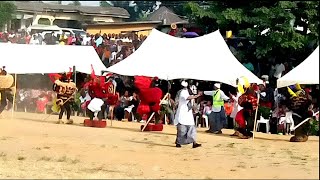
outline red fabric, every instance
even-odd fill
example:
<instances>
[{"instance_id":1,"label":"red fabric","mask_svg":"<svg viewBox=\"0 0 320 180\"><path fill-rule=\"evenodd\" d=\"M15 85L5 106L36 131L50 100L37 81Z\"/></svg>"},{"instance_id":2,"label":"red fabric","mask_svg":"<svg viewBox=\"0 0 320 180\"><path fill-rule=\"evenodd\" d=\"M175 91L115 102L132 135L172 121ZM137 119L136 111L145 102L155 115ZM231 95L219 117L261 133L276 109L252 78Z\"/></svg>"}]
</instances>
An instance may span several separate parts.
<instances>
[{"instance_id":1,"label":"red fabric","mask_svg":"<svg viewBox=\"0 0 320 180\"><path fill-rule=\"evenodd\" d=\"M154 112L158 112L160 110L160 106L158 102L157 104L156 104L152 106L150 106L151 111Z\"/></svg>"},{"instance_id":2,"label":"red fabric","mask_svg":"<svg viewBox=\"0 0 320 180\"><path fill-rule=\"evenodd\" d=\"M147 104L156 103L160 103L160 102L162 95L162 90L159 88L150 88L146 89L140 89L139 97L141 101L146 103Z\"/></svg>"},{"instance_id":3,"label":"red fabric","mask_svg":"<svg viewBox=\"0 0 320 180\"><path fill-rule=\"evenodd\" d=\"M168 34L172 36L175 36L177 32L177 30L174 30L172 28Z\"/></svg>"},{"instance_id":4,"label":"red fabric","mask_svg":"<svg viewBox=\"0 0 320 180\"><path fill-rule=\"evenodd\" d=\"M135 84L136 88L141 89L150 88L152 82L152 78L143 76L135 76L134 79L134 86Z\"/></svg>"},{"instance_id":5,"label":"red fabric","mask_svg":"<svg viewBox=\"0 0 320 180\"><path fill-rule=\"evenodd\" d=\"M40 112L44 112L46 107L47 102L48 104L48 99L45 97L36 101L37 111Z\"/></svg>"},{"instance_id":6,"label":"red fabric","mask_svg":"<svg viewBox=\"0 0 320 180\"><path fill-rule=\"evenodd\" d=\"M272 103L270 102L262 102L261 101L260 106L265 107L272 108Z\"/></svg>"},{"instance_id":7,"label":"red fabric","mask_svg":"<svg viewBox=\"0 0 320 180\"><path fill-rule=\"evenodd\" d=\"M243 104L246 102L248 102L252 104L253 110L255 110L257 108L258 104L256 96L252 94L245 94L241 95L238 99L238 101L239 105L243 107Z\"/></svg>"},{"instance_id":8,"label":"red fabric","mask_svg":"<svg viewBox=\"0 0 320 180\"><path fill-rule=\"evenodd\" d=\"M118 95L114 94L116 95L112 94L108 94L107 97L107 103L110 105L116 105L118 101L119 98Z\"/></svg>"},{"instance_id":9,"label":"red fabric","mask_svg":"<svg viewBox=\"0 0 320 180\"><path fill-rule=\"evenodd\" d=\"M232 113L233 109L233 103L225 103L224 106L225 111L226 115L230 115Z\"/></svg>"},{"instance_id":10,"label":"red fabric","mask_svg":"<svg viewBox=\"0 0 320 180\"><path fill-rule=\"evenodd\" d=\"M239 128L245 128L246 126L246 124L245 119L243 114L244 110L244 109L240 110L236 115L235 120L239 126Z\"/></svg>"},{"instance_id":11,"label":"red fabric","mask_svg":"<svg viewBox=\"0 0 320 180\"><path fill-rule=\"evenodd\" d=\"M69 71L66 75L68 79L71 79L72 77L73 72L73 68L69 67Z\"/></svg>"},{"instance_id":12,"label":"red fabric","mask_svg":"<svg viewBox=\"0 0 320 180\"><path fill-rule=\"evenodd\" d=\"M47 75L49 76L49 77L53 84L56 80L57 80L61 78L63 76L57 73L51 73Z\"/></svg>"},{"instance_id":13,"label":"red fabric","mask_svg":"<svg viewBox=\"0 0 320 180\"><path fill-rule=\"evenodd\" d=\"M150 113L150 109L149 105L143 104L140 103L138 107L137 108L137 113L141 115L147 114Z\"/></svg>"},{"instance_id":14,"label":"red fabric","mask_svg":"<svg viewBox=\"0 0 320 180\"><path fill-rule=\"evenodd\" d=\"M156 87L157 88L150 88L153 78L142 76L135 76L135 80L134 83L136 87L139 91L140 105L139 105L137 110L138 114L142 115L144 114L148 114L150 111L157 112L160 110L160 106L159 104L161 100L163 94L161 89ZM150 104L154 104L153 106L149 106Z\"/></svg>"}]
</instances>

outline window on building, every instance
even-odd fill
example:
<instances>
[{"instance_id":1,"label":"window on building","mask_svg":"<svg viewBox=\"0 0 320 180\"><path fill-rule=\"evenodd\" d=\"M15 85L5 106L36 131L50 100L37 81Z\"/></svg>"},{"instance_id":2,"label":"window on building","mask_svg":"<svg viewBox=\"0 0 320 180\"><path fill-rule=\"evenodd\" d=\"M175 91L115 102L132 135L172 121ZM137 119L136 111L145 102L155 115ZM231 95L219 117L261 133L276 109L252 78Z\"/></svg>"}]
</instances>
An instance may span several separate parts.
<instances>
[{"instance_id":1,"label":"window on building","mask_svg":"<svg viewBox=\"0 0 320 180\"><path fill-rule=\"evenodd\" d=\"M50 20L47 18L41 18L38 20L38 24L47 25L51 25Z\"/></svg>"}]
</instances>

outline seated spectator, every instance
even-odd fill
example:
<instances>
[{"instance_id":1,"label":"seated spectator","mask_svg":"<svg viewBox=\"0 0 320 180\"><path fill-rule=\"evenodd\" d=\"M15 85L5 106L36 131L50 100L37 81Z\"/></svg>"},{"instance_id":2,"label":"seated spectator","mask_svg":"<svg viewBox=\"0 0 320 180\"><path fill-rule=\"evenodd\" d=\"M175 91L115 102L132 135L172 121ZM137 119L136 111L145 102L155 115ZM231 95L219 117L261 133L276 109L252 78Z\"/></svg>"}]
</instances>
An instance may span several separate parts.
<instances>
[{"instance_id":1,"label":"seated spectator","mask_svg":"<svg viewBox=\"0 0 320 180\"><path fill-rule=\"evenodd\" d=\"M129 100L130 102L129 92L127 91L125 91L124 95L120 97L119 101L119 105L115 107L115 115L117 120L122 121L120 120L124 119L124 113L125 115L124 110L127 106L128 108Z\"/></svg>"},{"instance_id":2,"label":"seated spectator","mask_svg":"<svg viewBox=\"0 0 320 180\"><path fill-rule=\"evenodd\" d=\"M127 119L131 121L133 121L135 120L130 118L133 117L129 115L132 114L135 119L137 115L136 111L137 113L137 108L140 102L136 93L134 92L133 91L133 95L129 98L128 107L124 109L125 113L125 119Z\"/></svg>"}]
</instances>

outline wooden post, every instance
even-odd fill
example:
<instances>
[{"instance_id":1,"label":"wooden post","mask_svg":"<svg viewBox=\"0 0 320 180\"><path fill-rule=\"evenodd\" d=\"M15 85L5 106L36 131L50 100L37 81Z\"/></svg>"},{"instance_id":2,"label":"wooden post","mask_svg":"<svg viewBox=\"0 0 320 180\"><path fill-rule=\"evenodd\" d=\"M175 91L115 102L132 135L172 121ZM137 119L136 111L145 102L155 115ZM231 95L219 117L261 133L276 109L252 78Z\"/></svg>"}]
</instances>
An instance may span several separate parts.
<instances>
[{"instance_id":1,"label":"wooden post","mask_svg":"<svg viewBox=\"0 0 320 180\"><path fill-rule=\"evenodd\" d=\"M153 117L155 113L156 112L153 112L145 124L142 130L141 131L143 132ZM163 101L168 97L169 93L168 92L160 102L159 105L161 105L162 101Z\"/></svg>"},{"instance_id":2,"label":"wooden post","mask_svg":"<svg viewBox=\"0 0 320 180\"><path fill-rule=\"evenodd\" d=\"M15 88L13 96L13 101L12 105L13 107L12 106L11 118L13 118L14 114L15 103L16 99L17 87L17 74L15 74L15 85L14 86Z\"/></svg>"},{"instance_id":3,"label":"wooden post","mask_svg":"<svg viewBox=\"0 0 320 180\"><path fill-rule=\"evenodd\" d=\"M256 128L257 124L257 118L259 103L260 99L260 95L261 94L257 93L258 98L257 101L257 107L255 113L254 124L253 133L253 137L252 137L254 141L254 139L256 130L257 126Z\"/></svg>"}]
</instances>

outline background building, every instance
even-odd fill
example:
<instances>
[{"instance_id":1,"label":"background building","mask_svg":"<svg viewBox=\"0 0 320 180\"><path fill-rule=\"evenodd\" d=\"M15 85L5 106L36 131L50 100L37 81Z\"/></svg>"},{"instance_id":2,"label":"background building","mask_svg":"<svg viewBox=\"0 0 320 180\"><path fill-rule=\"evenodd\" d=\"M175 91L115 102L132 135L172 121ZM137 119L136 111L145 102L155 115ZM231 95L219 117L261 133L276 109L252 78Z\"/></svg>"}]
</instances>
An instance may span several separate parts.
<instances>
[{"instance_id":1,"label":"background building","mask_svg":"<svg viewBox=\"0 0 320 180\"><path fill-rule=\"evenodd\" d=\"M39 2L21 1L13 1L17 8L15 17L5 26L5 30L13 30L24 29L32 25L38 24L47 25L56 25L60 27L69 28L82 28L82 24L102 23L123 22L124 19L128 19L130 15L127 10L117 7L107 7L85 6L64 5Z\"/></svg>"}]
</instances>

